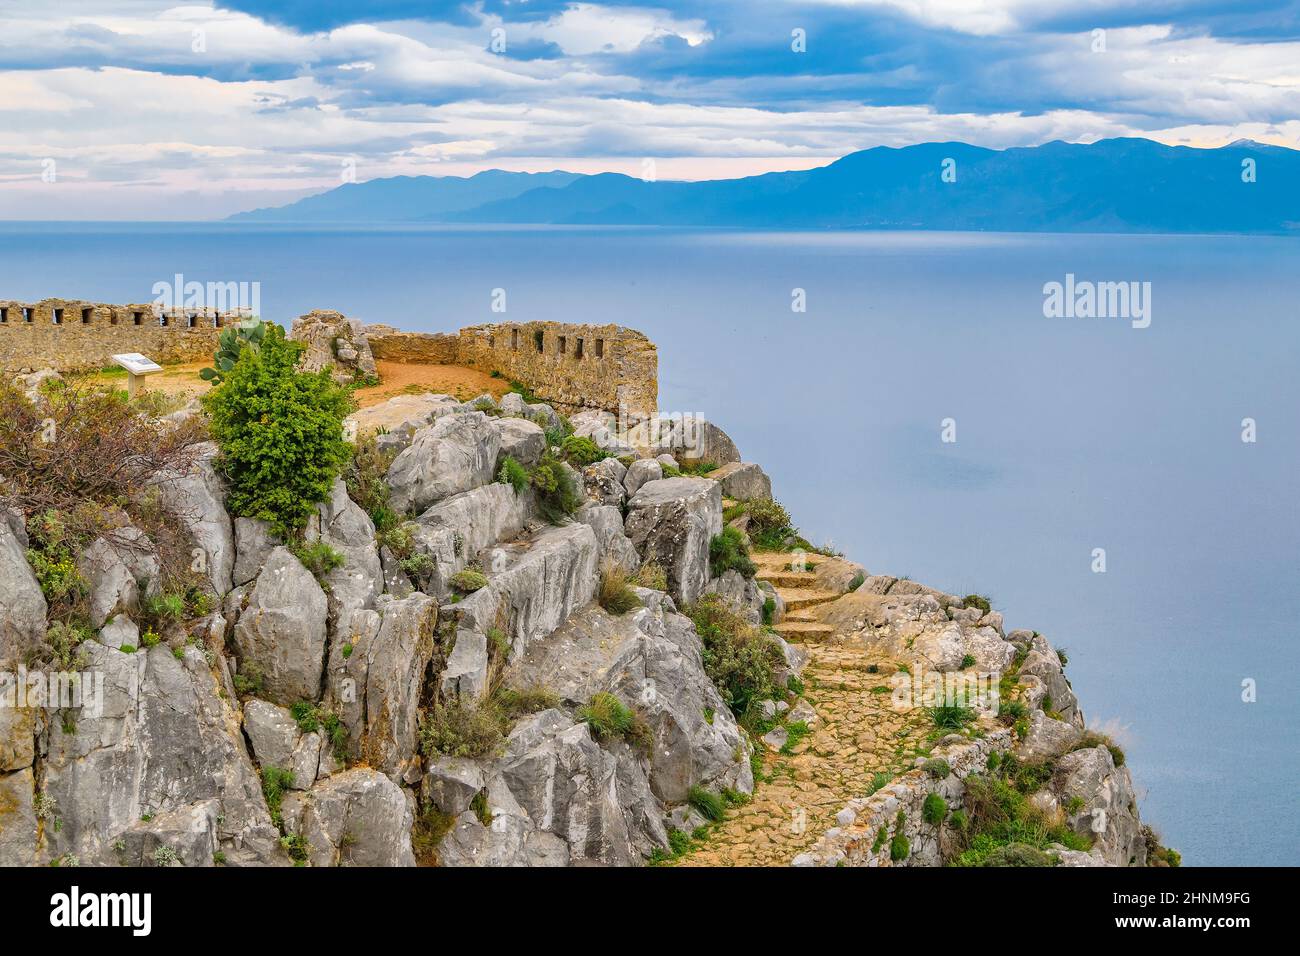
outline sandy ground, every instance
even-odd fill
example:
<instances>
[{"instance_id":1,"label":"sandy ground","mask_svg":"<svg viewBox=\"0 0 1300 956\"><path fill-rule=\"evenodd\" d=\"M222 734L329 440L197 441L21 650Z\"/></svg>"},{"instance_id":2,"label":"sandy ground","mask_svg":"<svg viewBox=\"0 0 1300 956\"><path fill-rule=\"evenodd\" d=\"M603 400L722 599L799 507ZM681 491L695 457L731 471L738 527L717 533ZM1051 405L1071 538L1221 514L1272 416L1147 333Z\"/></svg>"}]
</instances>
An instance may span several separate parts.
<instances>
[{"instance_id":1,"label":"sandy ground","mask_svg":"<svg viewBox=\"0 0 1300 956\"><path fill-rule=\"evenodd\" d=\"M510 389L507 381L473 369L458 366L410 364L378 361L377 368L381 381L379 385L355 390L354 397L359 408L372 407L400 394L417 394L429 392L451 395L461 400L468 400L488 392L498 398ZM211 387L198 377L199 370L210 363L201 362L189 364L168 365L163 372L147 377L147 389L160 391L178 399L178 404L183 404L206 393ZM86 380L126 387L125 371L118 373L101 372L86 376Z\"/></svg>"}]
</instances>

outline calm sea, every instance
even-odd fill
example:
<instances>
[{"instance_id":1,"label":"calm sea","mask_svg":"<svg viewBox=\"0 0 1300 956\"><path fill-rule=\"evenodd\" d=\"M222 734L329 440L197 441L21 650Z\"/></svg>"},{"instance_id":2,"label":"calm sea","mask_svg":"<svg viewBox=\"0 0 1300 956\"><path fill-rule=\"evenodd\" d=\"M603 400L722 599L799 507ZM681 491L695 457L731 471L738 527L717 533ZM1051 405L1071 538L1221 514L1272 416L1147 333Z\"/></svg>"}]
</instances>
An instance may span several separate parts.
<instances>
[{"instance_id":1,"label":"calm sea","mask_svg":"<svg viewBox=\"0 0 1300 956\"><path fill-rule=\"evenodd\" d=\"M1141 812L1191 864L1300 864L1300 819L1294 811L1300 734L1297 633L1300 616L1300 239L895 233L807 233L605 229L386 228L194 225L0 224L0 298L78 297L109 302L151 301L153 285L179 272L196 281L260 281L263 315L281 322L315 307L425 331L492 321L493 289L506 290L507 319L615 322L641 329L659 344L662 407L707 414L731 434L747 458L761 463L808 538L833 544L875 572L905 575L954 593L988 593L1012 627L1036 628L1070 653L1069 674L1089 716L1124 742L1141 796ZM1140 330L1123 318L1045 318L1043 285L1069 275L1081 281L1150 282L1151 324ZM1257 441L1241 441L1246 418L1256 421ZM943 420L953 419L956 442L941 441ZM1257 702L1242 702L1244 681L1255 682ZM791 311L796 288L804 291L806 312ZM1097 548L1105 549L1106 572L1092 570Z\"/></svg>"}]
</instances>

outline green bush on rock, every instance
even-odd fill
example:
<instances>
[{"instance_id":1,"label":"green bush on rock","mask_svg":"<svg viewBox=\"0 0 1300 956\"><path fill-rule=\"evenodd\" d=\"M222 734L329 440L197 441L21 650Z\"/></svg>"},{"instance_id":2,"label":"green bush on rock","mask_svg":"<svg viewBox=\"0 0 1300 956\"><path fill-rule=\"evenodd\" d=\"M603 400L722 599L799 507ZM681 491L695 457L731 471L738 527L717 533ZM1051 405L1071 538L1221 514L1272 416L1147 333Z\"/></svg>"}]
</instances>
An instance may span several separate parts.
<instances>
[{"instance_id":1,"label":"green bush on rock","mask_svg":"<svg viewBox=\"0 0 1300 956\"><path fill-rule=\"evenodd\" d=\"M329 496L334 481L350 458L350 448L343 435L343 420L352 408L349 393L331 380L328 370L313 374L298 372L295 367L303 347L286 339L281 327L269 326L261 348L255 351L245 344L232 368L224 376L224 381L202 399L209 416L211 431L222 451L222 467L231 484L227 505L233 515L268 520L278 535L287 536L303 527L317 505Z\"/></svg>"}]
</instances>

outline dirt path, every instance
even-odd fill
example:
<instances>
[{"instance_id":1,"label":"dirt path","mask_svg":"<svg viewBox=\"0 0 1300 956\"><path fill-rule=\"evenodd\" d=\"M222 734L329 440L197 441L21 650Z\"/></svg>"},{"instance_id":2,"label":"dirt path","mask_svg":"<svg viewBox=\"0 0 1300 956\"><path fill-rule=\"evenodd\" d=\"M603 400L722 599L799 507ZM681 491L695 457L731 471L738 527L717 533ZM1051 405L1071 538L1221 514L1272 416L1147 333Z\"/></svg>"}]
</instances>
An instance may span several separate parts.
<instances>
[{"instance_id":1,"label":"dirt path","mask_svg":"<svg viewBox=\"0 0 1300 956\"><path fill-rule=\"evenodd\" d=\"M354 397L359 408L367 408L402 394L419 394L429 392L451 395L461 400L468 400L488 392L499 398L511 387L507 381L477 370L460 366L411 364L377 361L380 385L355 390ZM167 365L163 372L148 377L146 383L147 390L160 391L177 400L175 404L179 407L207 392L211 386L199 378L199 371L212 362ZM126 373L122 370L92 373L84 376L83 381L114 385L125 389Z\"/></svg>"},{"instance_id":2,"label":"dirt path","mask_svg":"<svg viewBox=\"0 0 1300 956\"><path fill-rule=\"evenodd\" d=\"M875 773L893 775L911 768L916 756L925 751L931 727L923 710L900 711L891 706L888 676L897 670L895 663L870 658L863 647L845 642L829 629L808 634L815 639L801 644L811 653L803 674L806 698L818 715L813 731L786 754L767 750L764 756L764 782L759 783L750 803L728 810L726 819L712 830L708 838L677 861L680 866L785 866L835 824L834 816L852 798L867 794ZM758 554L759 577L772 580L781 596L808 591L796 574L782 572L780 565L790 558ZM795 629L782 629L787 639L799 643L801 634Z\"/></svg>"}]
</instances>

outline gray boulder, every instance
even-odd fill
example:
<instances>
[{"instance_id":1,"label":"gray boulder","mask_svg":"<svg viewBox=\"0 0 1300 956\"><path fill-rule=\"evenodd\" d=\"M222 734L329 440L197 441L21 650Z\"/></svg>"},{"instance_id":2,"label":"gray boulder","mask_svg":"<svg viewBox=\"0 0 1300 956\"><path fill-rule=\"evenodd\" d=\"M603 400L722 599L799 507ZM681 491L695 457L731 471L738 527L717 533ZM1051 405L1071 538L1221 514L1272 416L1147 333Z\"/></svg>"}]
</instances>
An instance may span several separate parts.
<instances>
[{"instance_id":1,"label":"gray boulder","mask_svg":"<svg viewBox=\"0 0 1300 956\"><path fill-rule=\"evenodd\" d=\"M438 609L437 601L424 594L416 593L402 600L382 598L379 604L382 624L378 633L365 649L366 665L364 686L365 729L360 748L361 759L398 780L413 772L419 778L419 758L417 753L419 708L425 673L435 650Z\"/></svg>"},{"instance_id":2,"label":"gray boulder","mask_svg":"<svg viewBox=\"0 0 1300 956\"><path fill-rule=\"evenodd\" d=\"M1077 743L1082 733L1072 724L1049 717L1040 710L1033 710L1029 716L1028 732L1017 748L1017 754L1023 759L1031 761L1043 759L1062 753Z\"/></svg>"},{"instance_id":3,"label":"gray boulder","mask_svg":"<svg viewBox=\"0 0 1300 956\"><path fill-rule=\"evenodd\" d=\"M284 547L274 549L248 596L248 603L234 628L234 641L239 653L242 671L257 670L263 677L262 696L274 703L289 706L301 699L312 701L319 699L326 643L328 607L325 594L311 573Z\"/></svg>"},{"instance_id":4,"label":"gray boulder","mask_svg":"<svg viewBox=\"0 0 1300 956\"><path fill-rule=\"evenodd\" d=\"M104 678L100 707L81 709L73 725L66 721L49 722L43 738L44 794L57 808L63 826L44 830L50 857L73 853L85 863L120 864L114 844L132 833L166 826L169 815L200 819L211 845L219 845L232 863L269 863L283 859L277 832L270 820L258 780L239 732L239 717L220 695L221 686L199 649L187 647L179 660L166 645L128 655L91 641L81 646L88 659L87 671Z\"/></svg>"},{"instance_id":5,"label":"gray boulder","mask_svg":"<svg viewBox=\"0 0 1300 956\"><path fill-rule=\"evenodd\" d=\"M432 568L420 583L425 591L445 600L451 596L450 578L474 560L481 559L483 552L501 542L517 538L523 531L532 513L533 503L531 492L518 495L510 485L495 482L445 499L432 506L418 518L415 536L415 549L432 559ZM491 559L482 561L485 567L491 568Z\"/></svg>"},{"instance_id":6,"label":"gray boulder","mask_svg":"<svg viewBox=\"0 0 1300 956\"><path fill-rule=\"evenodd\" d=\"M1108 863L1119 866L1144 866L1146 861L1146 846L1141 830L1135 793L1128 767L1117 767L1107 746L1075 750L1057 761L1050 787L1062 806L1076 805L1078 809L1068 817L1068 823L1077 832L1094 839L1093 852L1101 855Z\"/></svg>"},{"instance_id":7,"label":"gray boulder","mask_svg":"<svg viewBox=\"0 0 1300 956\"><path fill-rule=\"evenodd\" d=\"M502 437L494 422L481 412L448 414L416 433L411 445L399 454L389 469L388 480L391 491L390 504L397 513L417 514L440 500L485 485L493 479Z\"/></svg>"},{"instance_id":8,"label":"gray boulder","mask_svg":"<svg viewBox=\"0 0 1300 956\"><path fill-rule=\"evenodd\" d=\"M693 604L703 592L709 580L709 547L712 537L720 533L722 528L721 488L719 484L707 479L681 477L648 482L641 487L629 503L625 531L644 560L655 560L667 572L670 594L681 604Z\"/></svg>"},{"instance_id":9,"label":"gray boulder","mask_svg":"<svg viewBox=\"0 0 1300 956\"><path fill-rule=\"evenodd\" d=\"M295 800L285 811L286 826L304 838L310 847L309 860L312 866L406 867L415 866L410 837L414 814L406 793L386 775L370 768L355 768L337 774L318 784L305 797Z\"/></svg>"},{"instance_id":10,"label":"gray boulder","mask_svg":"<svg viewBox=\"0 0 1300 956\"><path fill-rule=\"evenodd\" d=\"M159 475L155 483L159 489L164 507L174 516L200 549L209 579L218 597L222 598L231 590L233 569L236 552L232 522L224 507L226 488L215 467L218 450L214 443L200 446L201 454L184 473L169 472Z\"/></svg>"},{"instance_id":11,"label":"gray boulder","mask_svg":"<svg viewBox=\"0 0 1300 956\"><path fill-rule=\"evenodd\" d=\"M474 797L485 789L486 778L482 767L478 761L442 755L436 755L427 762L421 786L422 797L442 812L456 817L469 810Z\"/></svg>"},{"instance_id":12,"label":"gray boulder","mask_svg":"<svg viewBox=\"0 0 1300 956\"><path fill-rule=\"evenodd\" d=\"M494 472L499 469L502 461L508 456L530 468L537 464L546 449L545 433L541 427L533 422L522 418L498 418L493 423L500 436L500 449Z\"/></svg>"},{"instance_id":13,"label":"gray boulder","mask_svg":"<svg viewBox=\"0 0 1300 956\"><path fill-rule=\"evenodd\" d=\"M719 482L724 496L735 500L770 499L772 495L770 479L757 464L751 463L731 462L709 473L708 477Z\"/></svg>"},{"instance_id":14,"label":"gray boulder","mask_svg":"<svg viewBox=\"0 0 1300 956\"><path fill-rule=\"evenodd\" d=\"M272 532L269 522L259 519L237 517L233 524L236 554L232 577L233 585L237 587L252 582L261 571L272 551L284 542Z\"/></svg>"},{"instance_id":15,"label":"gray boulder","mask_svg":"<svg viewBox=\"0 0 1300 956\"><path fill-rule=\"evenodd\" d=\"M38 833L38 820L34 803L36 797L34 773L30 766L11 773L0 773L0 809L4 825L0 827L0 867L32 866L38 863L37 845Z\"/></svg>"},{"instance_id":16,"label":"gray boulder","mask_svg":"<svg viewBox=\"0 0 1300 956\"><path fill-rule=\"evenodd\" d=\"M355 412L345 420L345 428L354 435L376 434L376 446L382 451L397 453L410 446L416 432L430 424L437 418L459 408L461 404L452 396L428 393L416 395L399 395L383 403Z\"/></svg>"},{"instance_id":17,"label":"gray boulder","mask_svg":"<svg viewBox=\"0 0 1300 956\"><path fill-rule=\"evenodd\" d=\"M654 416L630 428L627 440L638 452L653 456L670 453L677 461L689 464L710 463L719 466L741 461L741 456L734 442L717 426L702 417L693 415Z\"/></svg>"},{"instance_id":18,"label":"gray boulder","mask_svg":"<svg viewBox=\"0 0 1300 956\"><path fill-rule=\"evenodd\" d=\"M77 558L78 568L89 588L89 610L92 627L99 627L119 612L134 614L139 611L141 598L159 593L160 562L152 543L141 530L126 526L96 539Z\"/></svg>"},{"instance_id":19,"label":"gray boulder","mask_svg":"<svg viewBox=\"0 0 1300 956\"><path fill-rule=\"evenodd\" d=\"M1060 714L1062 718L1080 728L1084 727L1084 718L1077 699L1063 671L1059 656L1047 640L1040 635L1035 635L1030 642L1030 650L1021 667L1020 674L1036 676L1042 683L1046 697L1050 699L1050 709Z\"/></svg>"},{"instance_id":20,"label":"gray boulder","mask_svg":"<svg viewBox=\"0 0 1300 956\"><path fill-rule=\"evenodd\" d=\"M746 742L719 693L703 669L701 642L690 620L676 612L671 600L658 591L637 589L645 606L620 616L612 616L596 605L581 609L552 634L532 644L505 672L508 687L546 686L570 706L578 706L600 692L613 693L636 710L653 731L655 744L650 760L649 783L654 796L668 803L683 802L692 786L751 792L753 785Z\"/></svg>"},{"instance_id":21,"label":"gray boulder","mask_svg":"<svg viewBox=\"0 0 1300 956\"><path fill-rule=\"evenodd\" d=\"M303 790L310 788L316 779L319 763L321 739L317 732L303 733L288 710L262 700L252 699L245 704L243 710L243 726L257 760L263 768L270 767L291 771L293 775L292 788Z\"/></svg>"},{"instance_id":22,"label":"gray boulder","mask_svg":"<svg viewBox=\"0 0 1300 956\"><path fill-rule=\"evenodd\" d=\"M621 508L626 498L626 491L623 481L627 468L615 458L606 458L583 468L582 476L587 496L601 504Z\"/></svg>"},{"instance_id":23,"label":"gray boulder","mask_svg":"<svg viewBox=\"0 0 1300 956\"><path fill-rule=\"evenodd\" d=\"M25 648L44 638L47 606L38 581L26 560L24 543L20 541L7 521L0 521L0 664L7 664Z\"/></svg>"},{"instance_id":24,"label":"gray boulder","mask_svg":"<svg viewBox=\"0 0 1300 956\"><path fill-rule=\"evenodd\" d=\"M618 507L588 501L574 515L575 520L590 526L596 534L601 560L609 559L630 572L635 572L640 566L640 557L631 541L625 534L622 512Z\"/></svg>"},{"instance_id":25,"label":"gray boulder","mask_svg":"<svg viewBox=\"0 0 1300 956\"><path fill-rule=\"evenodd\" d=\"M767 595L753 578L745 578L740 572L730 569L722 575L708 582L704 593L718 595L738 614L752 625L762 624L762 612Z\"/></svg>"},{"instance_id":26,"label":"gray boulder","mask_svg":"<svg viewBox=\"0 0 1300 956\"><path fill-rule=\"evenodd\" d=\"M324 579L332 619L336 621L343 611L373 607L376 599L384 590L384 576L376 542L374 525L367 513L349 498L344 480L336 478L329 498L317 506L317 514L308 529L308 538L318 538L339 552L344 558L342 565L329 572Z\"/></svg>"},{"instance_id":27,"label":"gray boulder","mask_svg":"<svg viewBox=\"0 0 1300 956\"><path fill-rule=\"evenodd\" d=\"M635 460L628 468L624 480L624 486L628 497L634 496L641 486L650 481L663 479L663 465L653 457Z\"/></svg>"}]
</instances>

